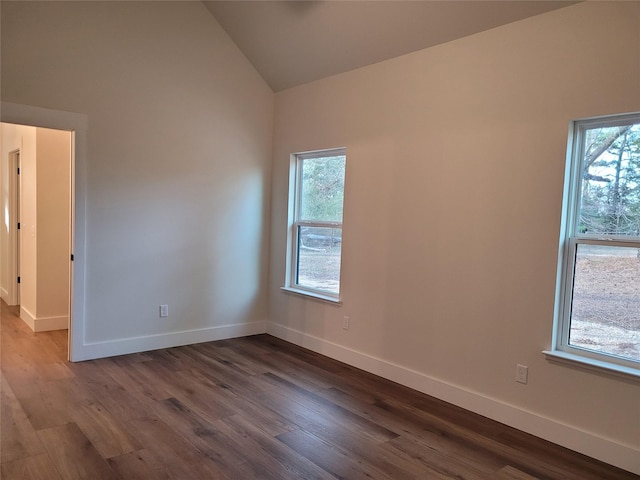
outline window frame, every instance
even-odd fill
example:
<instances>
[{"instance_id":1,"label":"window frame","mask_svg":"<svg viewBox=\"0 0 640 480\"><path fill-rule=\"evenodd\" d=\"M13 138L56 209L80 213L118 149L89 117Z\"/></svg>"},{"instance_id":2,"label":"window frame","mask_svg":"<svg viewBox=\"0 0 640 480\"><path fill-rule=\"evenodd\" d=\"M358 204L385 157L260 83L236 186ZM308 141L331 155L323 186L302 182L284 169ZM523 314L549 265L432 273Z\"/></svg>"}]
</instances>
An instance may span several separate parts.
<instances>
[{"instance_id":1,"label":"window frame","mask_svg":"<svg viewBox=\"0 0 640 480\"><path fill-rule=\"evenodd\" d=\"M567 153L564 191L559 250L552 349L543 352L549 360L578 365L597 371L603 371L628 378L640 379L640 362L612 354L599 352L582 347L570 344L571 314L577 250L579 245L598 245L612 247L640 248L640 236L622 235L588 234L578 232L582 187L582 175L585 144L584 140L586 131L590 129L630 125L640 123L640 113L629 113L574 121L570 124Z\"/></svg>"},{"instance_id":2,"label":"window frame","mask_svg":"<svg viewBox=\"0 0 640 480\"><path fill-rule=\"evenodd\" d=\"M300 229L306 227L333 228L343 230L343 222L312 220L301 220L302 201L303 163L306 160L329 157L344 156L346 169L346 147L333 148L296 153L291 155L290 183L289 200L289 216L287 242L287 263L285 283L281 289L288 292L310 297L336 304L341 304L342 264L342 243L340 247L340 272L339 287L337 295L328 291L322 290L299 284L298 279L299 275ZM344 198L343 200L342 212L344 213Z\"/></svg>"}]
</instances>

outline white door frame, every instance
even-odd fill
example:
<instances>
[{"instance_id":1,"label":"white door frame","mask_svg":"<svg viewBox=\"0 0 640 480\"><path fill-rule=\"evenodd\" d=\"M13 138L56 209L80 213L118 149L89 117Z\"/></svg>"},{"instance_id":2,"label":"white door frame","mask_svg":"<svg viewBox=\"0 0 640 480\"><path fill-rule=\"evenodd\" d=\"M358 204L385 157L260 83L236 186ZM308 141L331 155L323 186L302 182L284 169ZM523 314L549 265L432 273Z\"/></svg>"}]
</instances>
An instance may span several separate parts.
<instances>
[{"instance_id":1,"label":"white door frame","mask_svg":"<svg viewBox=\"0 0 640 480\"><path fill-rule=\"evenodd\" d=\"M20 230L18 226L20 222L20 216L21 200L20 193L21 187L19 174L21 149L17 149L9 152L8 173L9 193L8 197L9 211L9 219L10 219L8 245L10 264L8 267L10 280L7 286L7 304L14 306L20 304L20 286L18 279L20 272Z\"/></svg>"},{"instance_id":2,"label":"white door frame","mask_svg":"<svg viewBox=\"0 0 640 480\"><path fill-rule=\"evenodd\" d=\"M85 273L86 205L86 162L88 119L87 115L53 110L4 102L0 102L0 122L69 131L71 132L71 225L70 250L73 257L70 269L70 293L68 358L72 361L79 361L85 359L84 350Z\"/></svg>"}]
</instances>

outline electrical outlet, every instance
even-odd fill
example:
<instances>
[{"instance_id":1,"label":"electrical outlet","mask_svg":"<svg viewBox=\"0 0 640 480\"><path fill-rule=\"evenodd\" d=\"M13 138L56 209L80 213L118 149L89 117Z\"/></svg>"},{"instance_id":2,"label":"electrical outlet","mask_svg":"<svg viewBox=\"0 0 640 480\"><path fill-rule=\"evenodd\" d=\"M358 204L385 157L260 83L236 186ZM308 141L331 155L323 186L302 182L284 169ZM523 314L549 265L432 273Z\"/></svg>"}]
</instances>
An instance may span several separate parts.
<instances>
[{"instance_id":1,"label":"electrical outlet","mask_svg":"<svg viewBox=\"0 0 640 480\"><path fill-rule=\"evenodd\" d=\"M168 317L169 314L168 309L168 305L164 304L166 305L160 305L159 309L160 317Z\"/></svg>"},{"instance_id":2,"label":"electrical outlet","mask_svg":"<svg viewBox=\"0 0 640 480\"><path fill-rule=\"evenodd\" d=\"M527 384L528 380L528 367L523 365L517 364L516 371L516 382L524 384Z\"/></svg>"},{"instance_id":3,"label":"electrical outlet","mask_svg":"<svg viewBox=\"0 0 640 480\"><path fill-rule=\"evenodd\" d=\"M343 319L343 329L345 330L349 330L349 320L350 320L348 316L344 316Z\"/></svg>"}]
</instances>

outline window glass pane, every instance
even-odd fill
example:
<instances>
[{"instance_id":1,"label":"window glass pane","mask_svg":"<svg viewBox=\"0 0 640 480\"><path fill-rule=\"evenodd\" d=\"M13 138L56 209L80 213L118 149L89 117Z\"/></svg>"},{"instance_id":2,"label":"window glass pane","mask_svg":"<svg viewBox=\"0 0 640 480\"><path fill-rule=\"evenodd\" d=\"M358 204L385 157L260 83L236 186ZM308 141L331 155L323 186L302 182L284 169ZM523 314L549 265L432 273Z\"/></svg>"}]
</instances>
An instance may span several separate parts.
<instances>
[{"instance_id":1,"label":"window glass pane","mask_svg":"<svg viewBox=\"0 0 640 480\"><path fill-rule=\"evenodd\" d=\"M600 235L640 235L640 124L633 125L585 129L583 140L583 152L584 151L580 200L580 212L576 233Z\"/></svg>"},{"instance_id":2,"label":"window glass pane","mask_svg":"<svg viewBox=\"0 0 640 480\"><path fill-rule=\"evenodd\" d=\"M300 220L308 220L338 222L342 223L342 218L345 166L345 155L340 155L321 158L303 159L302 164L301 205Z\"/></svg>"},{"instance_id":3,"label":"window glass pane","mask_svg":"<svg viewBox=\"0 0 640 480\"><path fill-rule=\"evenodd\" d=\"M615 247L579 244L577 247L570 326L569 345L623 357L640 362L640 248Z\"/></svg>"},{"instance_id":4,"label":"window glass pane","mask_svg":"<svg viewBox=\"0 0 640 480\"><path fill-rule=\"evenodd\" d=\"M334 294L339 294L342 228L314 227L304 227L299 227L297 285Z\"/></svg>"}]
</instances>

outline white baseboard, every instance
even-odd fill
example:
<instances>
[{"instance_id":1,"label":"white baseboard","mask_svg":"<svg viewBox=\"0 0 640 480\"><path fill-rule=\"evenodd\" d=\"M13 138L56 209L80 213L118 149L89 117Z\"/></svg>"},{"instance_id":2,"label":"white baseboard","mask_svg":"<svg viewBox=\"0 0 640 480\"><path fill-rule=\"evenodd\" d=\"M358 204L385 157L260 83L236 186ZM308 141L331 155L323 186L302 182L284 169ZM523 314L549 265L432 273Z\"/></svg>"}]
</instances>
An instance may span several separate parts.
<instances>
[{"instance_id":1,"label":"white baseboard","mask_svg":"<svg viewBox=\"0 0 640 480\"><path fill-rule=\"evenodd\" d=\"M67 329L69 324L69 316L43 317L38 318L33 315L25 308L21 306L20 309L20 318L35 332L40 332Z\"/></svg>"},{"instance_id":2,"label":"white baseboard","mask_svg":"<svg viewBox=\"0 0 640 480\"><path fill-rule=\"evenodd\" d=\"M4 287L0 288L0 298L6 302L8 305L9 303L8 299L9 295L8 291L4 288L2 288Z\"/></svg>"},{"instance_id":3,"label":"white baseboard","mask_svg":"<svg viewBox=\"0 0 640 480\"><path fill-rule=\"evenodd\" d=\"M248 323L211 327L207 328L140 337L127 338L107 341L83 344L79 350L79 354L71 361L81 361L140 352L213 341L246 336L266 333L266 321L257 321Z\"/></svg>"},{"instance_id":4,"label":"white baseboard","mask_svg":"<svg viewBox=\"0 0 640 480\"><path fill-rule=\"evenodd\" d=\"M593 434L555 420L454 385L382 359L315 337L279 324L269 323L267 327L267 333L292 343L390 380L528 433L599 460L640 475L640 450Z\"/></svg>"},{"instance_id":5,"label":"white baseboard","mask_svg":"<svg viewBox=\"0 0 640 480\"><path fill-rule=\"evenodd\" d=\"M27 309L22 306L20 306L20 318L29 326L32 331L35 331L35 318Z\"/></svg>"},{"instance_id":6,"label":"white baseboard","mask_svg":"<svg viewBox=\"0 0 640 480\"><path fill-rule=\"evenodd\" d=\"M50 317L36 318L34 331L38 332L68 329L69 325L69 316L59 316L57 317Z\"/></svg>"}]
</instances>

